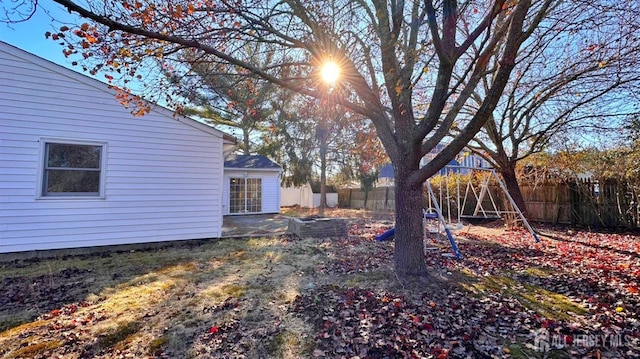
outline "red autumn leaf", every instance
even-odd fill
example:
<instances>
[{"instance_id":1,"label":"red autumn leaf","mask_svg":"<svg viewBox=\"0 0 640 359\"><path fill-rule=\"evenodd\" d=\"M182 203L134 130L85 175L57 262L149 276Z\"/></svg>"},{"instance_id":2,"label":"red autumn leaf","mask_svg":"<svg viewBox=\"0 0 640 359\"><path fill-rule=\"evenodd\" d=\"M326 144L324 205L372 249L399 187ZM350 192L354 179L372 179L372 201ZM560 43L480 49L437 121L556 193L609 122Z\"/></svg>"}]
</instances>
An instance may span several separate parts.
<instances>
[{"instance_id":1,"label":"red autumn leaf","mask_svg":"<svg viewBox=\"0 0 640 359\"><path fill-rule=\"evenodd\" d=\"M428 323L424 323L421 327L422 330L433 331L435 329L432 324Z\"/></svg>"},{"instance_id":2,"label":"red autumn leaf","mask_svg":"<svg viewBox=\"0 0 640 359\"><path fill-rule=\"evenodd\" d=\"M564 339L566 344L568 345L572 345L574 340L573 341L573 336L569 335L565 335L565 338Z\"/></svg>"}]
</instances>

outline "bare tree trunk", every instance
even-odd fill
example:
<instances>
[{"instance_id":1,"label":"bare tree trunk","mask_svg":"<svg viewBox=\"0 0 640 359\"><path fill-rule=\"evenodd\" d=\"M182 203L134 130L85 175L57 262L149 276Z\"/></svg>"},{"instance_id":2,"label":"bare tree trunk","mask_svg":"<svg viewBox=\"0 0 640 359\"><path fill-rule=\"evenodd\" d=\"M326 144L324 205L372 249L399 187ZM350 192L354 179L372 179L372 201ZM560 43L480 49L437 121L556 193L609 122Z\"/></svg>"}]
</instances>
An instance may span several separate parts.
<instances>
[{"instance_id":1,"label":"bare tree trunk","mask_svg":"<svg viewBox=\"0 0 640 359\"><path fill-rule=\"evenodd\" d=\"M251 154L250 147L250 134L248 130L244 129L243 130L243 154L245 155L249 155Z\"/></svg>"},{"instance_id":2,"label":"bare tree trunk","mask_svg":"<svg viewBox=\"0 0 640 359\"><path fill-rule=\"evenodd\" d=\"M510 163L509 165L501 167L499 170L502 177L509 193L509 194L525 217L525 219L528 213L523 195L519 185L515 171L515 163Z\"/></svg>"},{"instance_id":3,"label":"bare tree trunk","mask_svg":"<svg viewBox=\"0 0 640 359\"><path fill-rule=\"evenodd\" d=\"M395 267L398 275L402 277L420 277L426 280L427 276L426 264L423 256L422 204L423 193L421 184L409 184L400 180L408 176L396 176L395 199L396 220L395 229Z\"/></svg>"}]
</instances>

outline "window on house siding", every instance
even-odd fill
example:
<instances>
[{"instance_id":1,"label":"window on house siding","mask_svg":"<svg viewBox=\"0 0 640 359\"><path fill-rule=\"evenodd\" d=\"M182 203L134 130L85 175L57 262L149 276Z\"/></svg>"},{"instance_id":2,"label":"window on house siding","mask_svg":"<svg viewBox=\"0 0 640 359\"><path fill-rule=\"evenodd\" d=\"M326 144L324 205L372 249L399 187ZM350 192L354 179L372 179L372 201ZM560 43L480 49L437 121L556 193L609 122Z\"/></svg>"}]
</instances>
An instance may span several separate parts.
<instances>
[{"instance_id":1,"label":"window on house siding","mask_svg":"<svg viewBox=\"0 0 640 359\"><path fill-rule=\"evenodd\" d=\"M57 143L47 142L44 148L44 166L43 177L42 196L80 196L101 197L102 166L103 145L91 144L81 144Z\"/></svg>"}]
</instances>

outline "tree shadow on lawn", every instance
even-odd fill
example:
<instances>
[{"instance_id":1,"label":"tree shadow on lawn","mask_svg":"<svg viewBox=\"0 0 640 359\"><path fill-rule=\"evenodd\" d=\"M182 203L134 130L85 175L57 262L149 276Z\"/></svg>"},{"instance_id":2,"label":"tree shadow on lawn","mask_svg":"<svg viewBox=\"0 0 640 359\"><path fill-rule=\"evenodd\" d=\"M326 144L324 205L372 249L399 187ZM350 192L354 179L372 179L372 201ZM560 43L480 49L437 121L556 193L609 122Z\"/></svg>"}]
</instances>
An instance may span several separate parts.
<instances>
[{"instance_id":1,"label":"tree shadow on lawn","mask_svg":"<svg viewBox=\"0 0 640 359\"><path fill-rule=\"evenodd\" d=\"M618 254L633 257L640 260L640 253L622 249L614 248L611 246L602 245L581 241L578 239L562 237L563 236L556 235L549 233L537 233L541 236L545 237L561 242L571 243L575 243L596 249L603 250L612 251ZM638 237L638 233L634 233L633 236ZM638 241L640 244L640 239Z\"/></svg>"},{"instance_id":2,"label":"tree shadow on lawn","mask_svg":"<svg viewBox=\"0 0 640 359\"><path fill-rule=\"evenodd\" d=\"M59 261L38 261L0 270L2 278L23 277L15 293L36 278L47 284L61 285L51 292L78 289L74 294L53 296L49 299L54 309L40 310L38 319L0 333L0 354L7 358L69 356L107 358L117 356L152 357L265 357L290 358L309 357L326 352L326 357L337 355L333 348L357 355L363 347L364 334L384 340L377 350L381 353L398 345L411 347L414 335L421 335L426 341L419 344L430 350L450 344L452 338L458 338L458 349L481 356L490 352L477 346L477 337L463 340L467 327L474 328L509 307L505 321L499 328L510 328L523 310L505 293L500 295L500 288L512 285L517 295L515 279L496 277L485 283L483 277L473 276L470 282L479 283L487 292L478 299L459 289L454 278L448 284L434 281L433 286L402 287L392 269L392 245L353 237L330 240L293 240L285 235L275 238L220 240L146 251L126 252L94 257L70 257ZM354 314L365 303L371 303L369 322L364 326ZM494 247L497 255L516 262L517 249ZM354 330L354 336L344 339L335 330ZM525 287L534 301L536 295L547 295ZM499 341L486 349L503 351ZM310 309L293 310L301 303L309 303ZM369 328L371 324L381 325L378 332ZM331 331L327 332L325 316L329 319ZM39 297L35 295L26 300L29 304ZM440 331L448 335L438 340ZM462 315L456 313L461 308L466 308Z\"/></svg>"},{"instance_id":3,"label":"tree shadow on lawn","mask_svg":"<svg viewBox=\"0 0 640 359\"><path fill-rule=\"evenodd\" d=\"M58 260L24 262L12 268L5 267L3 275L15 298L34 283L48 289L38 291L32 290L21 297L22 302L3 306L3 318L8 312L25 323L17 326L4 322L10 329L0 333L0 355L7 357L54 357L60 355L75 355L81 357L112 357L118 355L173 357L292 357L310 356L314 343L313 331L299 316L289 313L289 305L303 290L324 284L322 280L331 280L330 276L319 276L316 269L329 260L322 240L304 240L293 243L284 237L249 239L231 239L151 250L87 256L72 256Z\"/></svg>"},{"instance_id":4,"label":"tree shadow on lawn","mask_svg":"<svg viewBox=\"0 0 640 359\"><path fill-rule=\"evenodd\" d=\"M493 275L506 275L532 285L541 286L546 290L568 295L577 300L613 292L629 286L631 293L637 284L637 277L632 271L633 264L628 262L624 265L613 265L598 257L592 258L580 251L563 253L546 251L544 242L539 248L517 247L504 246L500 243L481 240L462 240L459 247L467 254L465 266L479 274L487 273ZM605 252L610 252L623 255L628 254L606 246L593 246L588 243L570 240L555 236L546 236L551 239L569 243L576 243L599 250L595 253L609 259ZM638 253L632 253L631 257L638 258Z\"/></svg>"},{"instance_id":5,"label":"tree shadow on lawn","mask_svg":"<svg viewBox=\"0 0 640 359\"><path fill-rule=\"evenodd\" d=\"M108 250L94 253L61 255L53 258L36 258L0 263L0 275L3 294L0 298L0 331L4 330L31 320L52 310L58 309L65 304L99 300L101 292L109 288L115 288L150 272L188 260L194 248L207 244L207 240L197 240L193 241L177 242L153 248L130 250ZM171 249L175 250L169 256L167 252Z\"/></svg>"}]
</instances>

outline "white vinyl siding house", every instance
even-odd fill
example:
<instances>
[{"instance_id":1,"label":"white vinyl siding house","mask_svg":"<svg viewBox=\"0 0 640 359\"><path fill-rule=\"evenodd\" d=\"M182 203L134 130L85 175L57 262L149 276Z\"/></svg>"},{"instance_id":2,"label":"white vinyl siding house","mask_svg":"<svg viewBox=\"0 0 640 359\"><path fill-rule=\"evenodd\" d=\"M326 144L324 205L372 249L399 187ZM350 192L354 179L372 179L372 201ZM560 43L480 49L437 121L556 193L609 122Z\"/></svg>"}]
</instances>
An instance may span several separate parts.
<instances>
[{"instance_id":1,"label":"white vinyl siding house","mask_svg":"<svg viewBox=\"0 0 640 359\"><path fill-rule=\"evenodd\" d=\"M223 210L225 215L280 213L280 179L281 167L264 156L256 155L233 155L225 161L224 178L225 185L224 189Z\"/></svg>"},{"instance_id":2,"label":"white vinyl siding house","mask_svg":"<svg viewBox=\"0 0 640 359\"><path fill-rule=\"evenodd\" d=\"M163 108L155 108L145 116L135 117L115 99L114 93L107 85L0 42L0 118L0 253L10 252L220 237L222 228L223 148L229 141L222 132L193 120L178 116Z\"/></svg>"}]
</instances>

